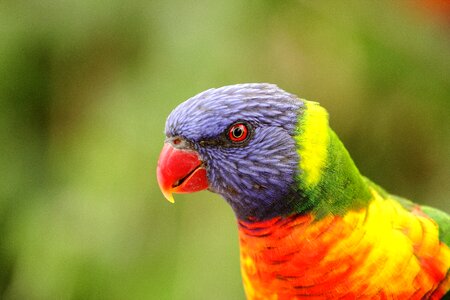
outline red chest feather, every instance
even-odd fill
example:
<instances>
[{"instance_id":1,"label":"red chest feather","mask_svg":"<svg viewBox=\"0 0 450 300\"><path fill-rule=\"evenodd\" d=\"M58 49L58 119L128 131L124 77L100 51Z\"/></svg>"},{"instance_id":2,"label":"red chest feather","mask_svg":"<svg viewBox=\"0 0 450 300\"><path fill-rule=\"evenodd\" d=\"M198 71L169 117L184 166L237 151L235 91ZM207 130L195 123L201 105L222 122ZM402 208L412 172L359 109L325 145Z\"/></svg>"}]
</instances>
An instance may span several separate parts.
<instances>
[{"instance_id":1,"label":"red chest feather","mask_svg":"<svg viewBox=\"0 0 450 300\"><path fill-rule=\"evenodd\" d=\"M428 297L438 299L449 289L450 281L448 274L450 263L450 249L438 241L437 226L424 215L416 215L405 210L392 200L375 199L366 211L350 212L342 217L332 215L316 221L311 215L276 218L263 222L253 223L239 222L239 228L241 248L241 266L245 290L249 299L301 299L305 296L309 299L336 299L340 297L346 298L371 299L403 298L420 299Z\"/></svg>"}]
</instances>

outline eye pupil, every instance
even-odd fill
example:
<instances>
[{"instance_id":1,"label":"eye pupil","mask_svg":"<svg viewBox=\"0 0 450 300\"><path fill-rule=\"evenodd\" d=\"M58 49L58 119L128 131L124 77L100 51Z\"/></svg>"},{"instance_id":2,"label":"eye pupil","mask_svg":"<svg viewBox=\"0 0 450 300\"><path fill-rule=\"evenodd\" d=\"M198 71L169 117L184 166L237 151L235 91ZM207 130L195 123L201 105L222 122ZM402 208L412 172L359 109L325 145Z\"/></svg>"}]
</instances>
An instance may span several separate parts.
<instances>
[{"instance_id":1,"label":"eye pupil","mask_svg":"<svg viewBox=\"0 0 450 300\"><path fill-rule=\"evenodd\" d=\"M240 127L238 127L234 129L233 134L236 138L239 138L241 135L242 137L243 131Z\"/></svg>"},{"instance_id":2,"label":"eye pupil","mask_svg":"<svg viewBox=\"0 0 450 300\"><path fill-rule=\"evenodd\" d=\"M242 123L236 123L238 124L234 124L229 130L229 135L228 133L229 139L233 142L241 142L245 140L247 138L248 134L248 128L246 124Z\"/></svg>"}]
</instances>

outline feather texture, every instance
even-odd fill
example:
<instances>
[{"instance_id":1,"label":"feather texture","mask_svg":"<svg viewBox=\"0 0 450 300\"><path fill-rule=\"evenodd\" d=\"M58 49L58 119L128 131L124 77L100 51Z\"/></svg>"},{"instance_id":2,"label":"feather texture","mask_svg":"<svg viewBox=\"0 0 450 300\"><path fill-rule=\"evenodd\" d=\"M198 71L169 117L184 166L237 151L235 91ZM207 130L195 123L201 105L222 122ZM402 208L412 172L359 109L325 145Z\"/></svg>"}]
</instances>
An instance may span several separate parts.
<instances>
[{"instance_id":1,"label":"feather texture","mask_svg":"<svg viewBox=\"0 0 450 300\"><path fill-rule=\"evenodd\" d=\"M166 125L166 136L184 139L199 154L207 171L209 190L221 194L231 206L238 218L241 253L241 268L246 294L249 299L439 299L450 290L449 270L450 266L450 217L445 213L429 207L421 207L407 200L389 194L361 175L343 144L328 124L328 112L317 103L301 99L270 84L240 84L205 91L191 98L177 107L168 118ZM235 144L226 138L227 129L236 122L246 122L251 137L243 144Z\"/></svg>"},{"instance_id":2,"label":"feather texture","mask_svg":"<svg viewBox=\"0 0 450 300\"><path fill-rule=\"evenodd\" d=\"M371 188L372 200L367 208L351 211L343 216L329 215L318 220L312 214L296 215L284 218L280 217L262 222L239 222L239 231L241 251L241 270L248 299L321 299L404 299L440 299L450 287L449 273L450 249L439 240L438 228L435 222L416 205L409 211L388 195L381 195L375 188Z\"/></svg>"}]
</instances>

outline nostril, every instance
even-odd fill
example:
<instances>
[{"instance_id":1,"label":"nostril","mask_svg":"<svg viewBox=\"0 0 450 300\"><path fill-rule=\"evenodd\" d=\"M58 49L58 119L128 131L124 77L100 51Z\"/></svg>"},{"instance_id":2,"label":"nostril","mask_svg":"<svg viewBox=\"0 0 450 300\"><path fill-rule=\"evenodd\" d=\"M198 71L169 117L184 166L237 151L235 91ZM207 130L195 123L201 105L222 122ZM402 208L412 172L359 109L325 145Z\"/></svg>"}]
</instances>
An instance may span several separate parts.
<instances>
[{"instance_id":1,"label":"nostril","mask_svg":"<svg viewBox=\"0 0 450 300\"><path fill-rule=\"evenodd\" d=\"M189 150L187 149L193 150L192 144L184 139L184 138L177 136L173 137L168 137L165 141L166 143L170 143L174 148L179 149L184 149Z\"/></svg>"}]
</instances>

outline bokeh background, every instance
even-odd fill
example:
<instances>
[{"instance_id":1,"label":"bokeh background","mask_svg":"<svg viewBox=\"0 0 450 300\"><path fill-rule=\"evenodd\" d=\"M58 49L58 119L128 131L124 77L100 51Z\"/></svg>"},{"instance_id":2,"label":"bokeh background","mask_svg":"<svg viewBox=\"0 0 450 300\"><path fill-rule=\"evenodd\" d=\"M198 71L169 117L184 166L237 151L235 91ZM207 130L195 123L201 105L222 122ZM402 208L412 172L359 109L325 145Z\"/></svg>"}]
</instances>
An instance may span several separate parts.
<instances>
[{"instance_id":1,"label":"bokeh background","mask_svg":"<svg viewBox=\"0 0 450 300\"><path fill-rule=\"evenodd\" d=\"M450 211L450 9L447 1L432 0L410 1L207 1L81 0L77 1L3 0L0 4L0 216L0 299L244 299L240 276L237 232L232 210L219 197L207 192L177 196L175 206L165 201L157 186L155 172L158 155L164 140L163 131L165 118L177 104L205 89L241 82L271 82L301 97L321 102L330 112L332 125L347 146L361 172L393 193Z\"/></svg>"}]
</instances>

